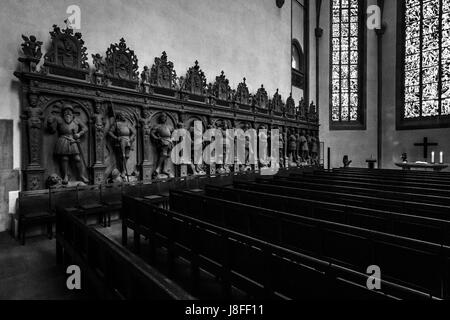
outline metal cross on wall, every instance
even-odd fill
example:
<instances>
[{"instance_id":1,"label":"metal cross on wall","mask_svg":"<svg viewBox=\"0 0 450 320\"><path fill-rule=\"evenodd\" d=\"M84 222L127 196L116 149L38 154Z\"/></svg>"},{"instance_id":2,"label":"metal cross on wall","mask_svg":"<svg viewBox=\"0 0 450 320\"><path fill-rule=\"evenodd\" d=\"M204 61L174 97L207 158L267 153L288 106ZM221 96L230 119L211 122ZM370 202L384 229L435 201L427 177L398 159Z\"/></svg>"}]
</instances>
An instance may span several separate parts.
<instances>
[{"instance_id":1,"label":"metal cross on wall","mask_svg":"<svg viewBox=\"0 0 450 320\"><path fill-rule=\"evenodd\" d=\"M427 159L428 155L428 147L431 146L437 146L438 144L439 143L434 143L428 142L428 138L424 136L423 143L415 143L414 146L422 146L424 149L424 158Z\"/></svg>"}]
</instances>

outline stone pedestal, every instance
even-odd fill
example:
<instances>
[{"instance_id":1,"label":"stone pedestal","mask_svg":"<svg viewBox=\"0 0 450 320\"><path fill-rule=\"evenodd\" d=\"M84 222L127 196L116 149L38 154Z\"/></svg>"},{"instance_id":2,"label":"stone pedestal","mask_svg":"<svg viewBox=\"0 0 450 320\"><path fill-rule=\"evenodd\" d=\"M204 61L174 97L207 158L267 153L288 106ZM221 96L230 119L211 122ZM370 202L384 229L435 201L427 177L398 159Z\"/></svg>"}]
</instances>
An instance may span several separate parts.
<instances>
[{"instance_id":1,"label":"stone pedestal","mask_svg":"<svg viewBox=\"0 0 450 320\"><path fill-rule=\"evenodd\" d=\"M25 187L24 190L38 190L45 189L45 179L44 175L45 169L44 169L39 166L29 166L23 171Z\"/></svg>"},{"instance_id":2,"label":"stone pedestal","mask_svg":"<svg viewBox=\"0 0 450 320\"><path fill-rule=\"evenodd\" d=\"M149 162L148 161L144 161L141 165L138 166L138 168L142 175L141 180L142 178L143 182L151 182L152 178L153 169L153 165Z\"/></svg>"},{"instance_id":3,"label":"stone pedestal","mask_svg":"<svg viewBox=\"0 0 450 320\"><path fill-rule=\"evenodd\" d=\"M105 179L106 177L104 175L106 168L106 166L102 164L94 164L91 169L91 182L92 180L94 184L99 185L105 183Z\"/></svg>"},{"instance_id":4,"label":"stone pedestal","mask_svg":"<svg viewBox=\"0 0 450 320\"><path fill-rule=\"evenodd\" d=\"M216 165L215 163L211 163L208 167L209 170L208 171L209 175L216 175Z\"/></svg>"},{"instance_id":5,"label":"stone pedestal","mask_svg":"<svg viewBox=\"0 0 450 320\"><path fill-rule=\"evenodd\" d=\"M150 84L148 83L143 83L142 86L143 93L148 94L150 94Z\"/></svg>"},{"instance_id":6,"label":"stone pedestal","mask_svg":"<svg viewBox=\"0 0 450 320\"><path fill-rule=\"evenodd\" d=\"M176 165L177 175L179 177L187 177L188 175L188 165L186 164Z\"/></svg>"}]
</instances>

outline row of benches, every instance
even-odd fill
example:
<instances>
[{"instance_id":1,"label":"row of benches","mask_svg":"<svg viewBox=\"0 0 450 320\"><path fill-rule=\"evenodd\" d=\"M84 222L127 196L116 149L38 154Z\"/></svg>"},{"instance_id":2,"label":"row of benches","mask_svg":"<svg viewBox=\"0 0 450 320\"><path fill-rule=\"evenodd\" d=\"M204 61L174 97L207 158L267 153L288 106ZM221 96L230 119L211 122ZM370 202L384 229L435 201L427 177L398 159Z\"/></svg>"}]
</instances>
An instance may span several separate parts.
<instances>
[{"instance_id":1,"label":"row of benches","mask_svg":"<svg viewBox=\"0 0 450 320\"><path fill-rule=\"evenodd\" d=\"M248 204L258 207L281 211L292 214L334 222L402 236L443 245L450 245L450 220L445 220L418 216L414 216L398 213L392 210L380 210L337 203L330 199L316 200L311 200L307 196L297 197L274 194L268 186L256 186L250 183L246 184L242 183L236 183L234 187L225 188L212 186L206 186L205 192L207 196Z\"/></svg>"},{"instance_id":2,"label":"row of benches","mask_svg":"<svg viewBox=\"0 0 450 320\"><path fill-rule=\"evenodd\" d=\"M117 299L121 300L132 299L189 300L194 299L191 295L151 266L128 250L108 239L92 227L87 226L80 217L65 209L58 207L56 218L56 243L57 263L64 270L70 265L77 265L82 271L81 288L90 295L107 299Z\"/></svg>"},{"instance_id":3,"label":"row of benches","mask_svg":"<svg viewBox=\"0 0 450 320\"><path fill-rule=\"evenodd\" d=\"M153 183L146 183L140 182L71 187L69 188L54 188L36 191L27 191L19 193L18 206L18 210L19 238L24 245L27 231L31 226L38 225L47 225L47 234L51 238L53 234L53 227L55 220L55 214L57 206L68 207L73 207L82 210L85 217L92 215L97 216L97 220L105 226L110 225L111 221L111 213L120 210L121 204L121 196L129 194L143 196L153 196L155 201L162 202L167 201L169 189L201 188L206 184L216 184L220 185L232 183L233 175L224 175L213 178L209 176L178 178L170 180ZM253 178L253 173L239 174L239 178L244 180Z\"/></svg>"},{"instance_id":4,"label":"row of benches","mask_svg":"<svg viewBox=\"0 0 450 320\"><path fill-rule=\"evenodd\" d=\"M231 201L186 192L172 191L170 197L171 209L178 212L250 235L324 260L331 263L335 263L363 273L371 265L379 265L383 271L383 278L388 279L393 282L405 285L438 297L448 296L448 279L450 251L450 247L426 242L371 230L283 212ZM398 261L398 256L402 256L402 260Z\"/></svg>"},{"instance_id":5,"label":"row of benches","mask_svg":"<svg viewBox=\"0 0 450 320\"><path fill-rule=\"evenodd\" d=\"M429 294L407 288L382 279L382 291L371 291L366 288L367 274L350 269L331 262L316 258L278 243L256 238L245 232L240 232L231 225L225 225L216 220L211 223L207 215L216 213L219 207L207 209L207 213L203 211L202 217L196 217L185 205L194 201L188 197L199 197L195 194L172 192L171 196L180 195L179 200L169 200L175 205L179 201L184 213L175 212L182 209L170 210L161 209L141 198L124 196L122 209L123 225L122 240L126 243L128 228L134 231L134 244L136 251L139 251L141 235L148 237L150 256L154 255L155 246L163 245L168 251L166 262L173 273L174 260L181 257L189 262L192 281L192 289L194 293L198 282L199 267L217 276L222 286L223 297L230 297L232 286L242 289L255 298L308 299L314 298L361 299L432 298Z\"/></svg>"}]
</instances>

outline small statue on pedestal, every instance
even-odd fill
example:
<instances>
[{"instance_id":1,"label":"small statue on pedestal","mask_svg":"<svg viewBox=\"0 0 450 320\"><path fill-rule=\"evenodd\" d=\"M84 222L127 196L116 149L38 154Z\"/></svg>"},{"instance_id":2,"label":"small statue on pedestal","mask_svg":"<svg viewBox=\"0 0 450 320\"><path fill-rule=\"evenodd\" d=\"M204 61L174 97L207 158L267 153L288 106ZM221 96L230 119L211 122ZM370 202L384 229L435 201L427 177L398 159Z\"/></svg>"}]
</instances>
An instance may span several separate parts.
<instances>
[{"instance_id":1,"label":"small statue on pedestal","mask_svg":"<svg viewBox=\"0 0 450 320\"><path fill-rule=\"evenodd\" d=\"M309 150L308 139L304 130L302 130L301 133L300 138L301 150L301 154L302 162L307 162L309 158Z\"/></svg>"},{"instance_id":2,"label":"small statue on pedestal","mask_svg":"<svg viewBox=\"0 0 450 320\"><path fill-rule=\"evenodd\" d=\"M173 130L167 123L167 115L163 112L158 118L158 123L151 131L151 137L156 145L158 153L158 158L156 167L154 175L157 179L171 178L175 177L173 173L165 171L165 167L170 157L171 152L173 145L171 138Z\"/></svg>"},{"instance_id":3,"label":"small statue on pedestal","mask_svg":"<svg viewBox=\"0 0 450 320\"><path fill-rule=\"evenodd\" d=\"M295 131L288 131L288 155L290 163L288 164L291 166L297 166L297 138L294 132Z\"/></svg>"}]
</instances>

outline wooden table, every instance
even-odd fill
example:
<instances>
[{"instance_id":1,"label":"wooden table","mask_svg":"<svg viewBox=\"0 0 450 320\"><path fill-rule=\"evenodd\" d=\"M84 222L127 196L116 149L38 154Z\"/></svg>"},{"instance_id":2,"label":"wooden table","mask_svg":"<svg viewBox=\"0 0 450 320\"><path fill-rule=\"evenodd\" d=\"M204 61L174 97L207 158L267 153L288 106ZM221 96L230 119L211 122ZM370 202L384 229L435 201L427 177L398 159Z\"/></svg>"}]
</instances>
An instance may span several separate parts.
<instances>
[{"instance_id":1,"label":"wooden table","mask_svg":"<svg viewBox=\"0 0 450 320\"><path fill-rule=\"evenodd\" d=\"M428 170L426 169L431 169L434 171L441 171L449 166L447 165L449 164L443 164L417 163L411 163L407 162L403 163L402 162L400 163L395 163L396 166L400 167L404 170L419 169Z\"/></svg>"}]
</instances>

